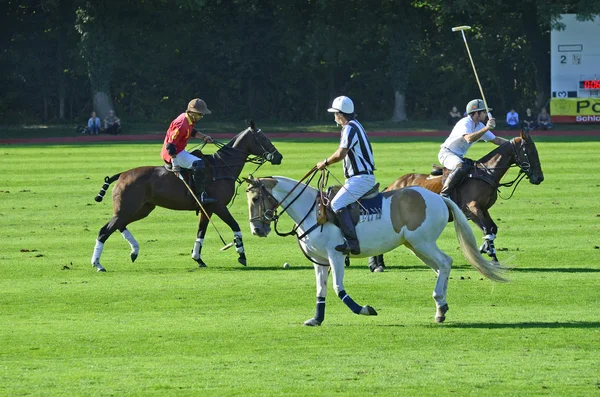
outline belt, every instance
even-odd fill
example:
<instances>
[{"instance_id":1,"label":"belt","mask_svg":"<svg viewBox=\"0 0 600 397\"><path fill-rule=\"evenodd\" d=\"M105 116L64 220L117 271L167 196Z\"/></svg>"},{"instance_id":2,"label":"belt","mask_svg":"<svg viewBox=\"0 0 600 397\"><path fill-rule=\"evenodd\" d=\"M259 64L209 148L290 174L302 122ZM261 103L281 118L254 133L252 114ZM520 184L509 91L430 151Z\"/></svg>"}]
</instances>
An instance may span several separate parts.
<instances>
[{"instance_id":1,"label":"belt","mask_svg":"<svg viewBox=\"0 0 600 397\"><path fill-rule=\"evenodd\" d=\"M361 171L356 173L355 173L351 176L362 175L374 175L374 172L372 171Z\"/></svg>"}]
</instances>

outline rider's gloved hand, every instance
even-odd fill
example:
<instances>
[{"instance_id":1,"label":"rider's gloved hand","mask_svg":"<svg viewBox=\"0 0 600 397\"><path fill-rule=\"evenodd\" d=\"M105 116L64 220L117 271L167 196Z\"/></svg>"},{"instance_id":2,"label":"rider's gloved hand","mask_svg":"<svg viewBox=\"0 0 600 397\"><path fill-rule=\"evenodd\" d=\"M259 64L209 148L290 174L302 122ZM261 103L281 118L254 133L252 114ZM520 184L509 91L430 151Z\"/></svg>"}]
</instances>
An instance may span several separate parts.
<instances>
[{"instance_id":1,"label":"rider's gloved hand","mask_svg":"<svg viewBox=\"0 0 600 397\"><path fill-rule=\"evenodd\" d=\"M173 143L168 143L166 146L167 153L172 157L175 157L177 153L176 145Z\"/></svg>"}]
</instances>

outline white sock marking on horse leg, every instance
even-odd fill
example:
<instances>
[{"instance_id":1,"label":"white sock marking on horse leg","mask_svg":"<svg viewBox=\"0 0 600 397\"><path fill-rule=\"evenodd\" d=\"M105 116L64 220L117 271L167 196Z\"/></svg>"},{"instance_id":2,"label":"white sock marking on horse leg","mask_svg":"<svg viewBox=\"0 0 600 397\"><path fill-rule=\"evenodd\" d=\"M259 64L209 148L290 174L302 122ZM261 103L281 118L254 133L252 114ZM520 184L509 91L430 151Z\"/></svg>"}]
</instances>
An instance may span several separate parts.
<instances>
[{"instance_id":1,"label":"white sock marking on horse leg","mask_svg":"<svg viewBox=\"0 0 600 397\"><path fill-rule=\"evenodd\" d=\"M100 263L100 257L102 253L104 244L98 240L96 240L96 244L95 245L91 262L92 266Z\"/></svg>"},{"instance_id":2,"label":"white sock marking on horse leg","mask_svg":"<svg viewBox=\"0 0 600 397\"><path fill-rule=\"evenodd\" d=\"M201 238L197 238L194 245L192 252L192 258L195 260L200 259L201 255L201 251L203 243L203 239Z\"/></svg>"},{"instance_id":3,"label":"white sock marking on horse leg","mask_svg":"<svg viewBox=\"0 0 600 397\"><path fill-rule=\"evenodd\" d=\"M239 254L244 253L245 251L243 244L242 236L242 232L240 231L238 231L233 233L234 235L234 240L236 248L236 252Z\"/></svg>"},{"instance_id":4,"label":"white sock marking on horse leg","mask_svg":"<svg viewBox=\"0 0 600 397\"><path fill-rule=\"evenodd\" d=\"M131 248L132 252L132 253L137 254L139 253L139 244L128 229L126 229L121 233L123 237L129 244Z\"/></svg>"}]
</instances>

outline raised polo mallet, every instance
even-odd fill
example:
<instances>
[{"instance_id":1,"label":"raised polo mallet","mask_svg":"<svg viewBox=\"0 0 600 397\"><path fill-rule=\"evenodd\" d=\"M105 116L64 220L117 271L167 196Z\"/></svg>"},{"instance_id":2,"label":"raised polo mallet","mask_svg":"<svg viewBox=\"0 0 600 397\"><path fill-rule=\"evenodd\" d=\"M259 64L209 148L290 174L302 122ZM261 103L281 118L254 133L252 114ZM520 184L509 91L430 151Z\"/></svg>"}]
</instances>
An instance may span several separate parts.
<instances>
[{"instance_id":1,"label":"raised polo mallet","mask_svg":"<svg viewBox=\"0 0 600 397\"><path fill-rule=\"evenodd\" d=\"M467 51L477 82L488 117L491 120L492 116L490 112L478 77L474 63L472 58L464 31L472 28L469 26L458 26L452 28L452 32L460 31L462 35Z\"/></svg>"}]
</instances>

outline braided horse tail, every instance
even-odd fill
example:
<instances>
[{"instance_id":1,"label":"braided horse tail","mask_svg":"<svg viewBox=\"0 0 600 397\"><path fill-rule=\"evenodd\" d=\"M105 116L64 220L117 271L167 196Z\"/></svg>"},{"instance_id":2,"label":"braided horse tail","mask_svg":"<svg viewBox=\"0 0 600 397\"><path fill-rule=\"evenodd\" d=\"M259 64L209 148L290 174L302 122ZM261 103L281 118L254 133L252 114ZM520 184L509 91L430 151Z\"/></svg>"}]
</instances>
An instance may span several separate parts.
<instances>
[{"instance_id":1,"label":"braided horse tail","mask_svg":"<svg viewBox=\"0 0 600 397\"><path fill-rule=\"evenodd\" d=\"M104 183L101 189L98 194L94 199L97 202L101 202L110 184L114 182L120 177L121 173L119 173L110 177L106 176L104 179Z\"/></svg>"}]
</instances>

